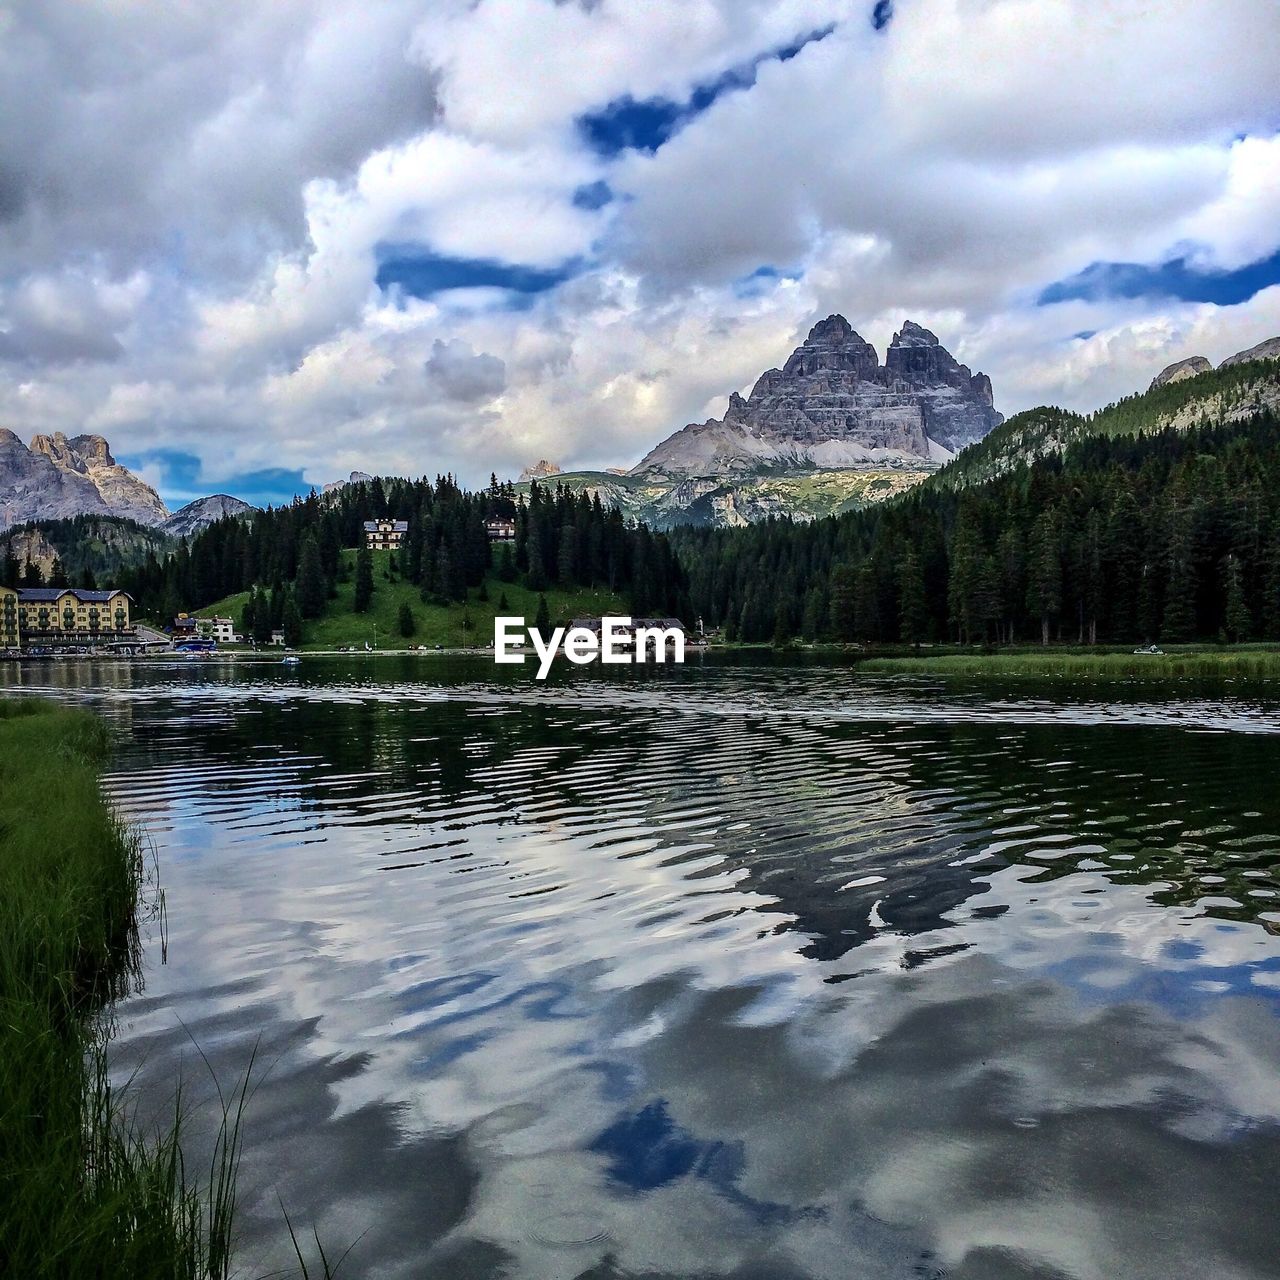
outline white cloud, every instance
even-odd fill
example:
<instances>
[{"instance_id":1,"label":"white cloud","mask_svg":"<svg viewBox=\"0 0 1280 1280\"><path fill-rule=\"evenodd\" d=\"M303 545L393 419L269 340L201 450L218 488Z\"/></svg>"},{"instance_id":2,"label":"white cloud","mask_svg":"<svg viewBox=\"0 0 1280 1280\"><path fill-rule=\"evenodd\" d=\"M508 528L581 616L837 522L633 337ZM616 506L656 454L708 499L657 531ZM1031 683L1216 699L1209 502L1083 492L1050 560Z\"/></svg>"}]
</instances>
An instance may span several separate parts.
<instances>
[{"instance_id":1,"label":"white cloud","mask_svg":"<svg viewBox=\"0 0 1280 1280\"><path fill-rule=\"evenodd\" d=\"M653 4L395 0L365 13L333 0L232 3L213 10L49 2L11 4L0 18L0 356L0 421L20 431L100 429L122 455L163 447L197 454L213 487L258 467L301 469L316 483L353 469L458 474L473 484L544 455L567 465L626 465L668 432L712 413L787 353L816 317L840 310L880 349L908 314L934 328L959 358L990 373L1005 412L1048 400L1086 409L1145 385L1162 364L1189 354L1219 358L1280 331L1280 289L1231 308L1148 299L1034 305L1043 288L1098 261L1158 262L1180 255L1205 268L1237 269L1280 248L1280 22L1253 1L900 0L887 32L872 30L869 4L850 0L665 0ZM753 86L726 92L654 154L595 155L574 122L618 97L687 99L692 88L833 22L836 30L786 61L760 61ZM577 261L578 278L517 305L495 288L454 290L423 301L377 288L379 249L416 244L424 253L552 270ZM619 198L597 210L575 207L574 190L604 179ZM740 280L766 263L792 277L742 288Z\"/></svg>"}]
</instances>

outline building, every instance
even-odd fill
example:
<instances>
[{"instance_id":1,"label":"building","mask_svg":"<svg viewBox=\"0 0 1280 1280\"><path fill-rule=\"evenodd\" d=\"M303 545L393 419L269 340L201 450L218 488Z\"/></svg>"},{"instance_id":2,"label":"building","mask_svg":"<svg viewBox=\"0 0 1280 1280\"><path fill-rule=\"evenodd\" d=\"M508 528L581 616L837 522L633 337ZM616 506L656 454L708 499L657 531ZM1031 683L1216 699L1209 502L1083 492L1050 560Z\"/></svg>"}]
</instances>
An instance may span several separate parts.
<instances>
[{"instance_id":1,"label":"building","mask_svg":"<svg viewBox=\"0 0 1280 1280\"><path fill-rule=\"evenodd\" d=\"M363 526L366 540L366 546L371 550L395 550L400 548L408 529L408 522L404 520L379 519L365 522Z\"/></svg>"},{"instance_id":2,"label":"building","mask_svg":"<svg viewBox=\"0 0 1280 1280\"><path fill-rule=\"evenodd\" d=\"M87 646L132 640L136 634L130 616L131 598L121 590L87 590L75 588L19 588L16 592L20 646Z\"/></svg>"},{"instance_id":3,"label":"building","mask_svg":"<svg viewBox=\"0 0 1280 1280\"><path fill-rule=\"evenodd\" d=\"M491 543L514 543L516 535L516 526L514 518L504 518L500 517L486 520L485 525L486 532Z\"/></svg>"},{"instance_id":4,"label":"building","mask_svg":"<svg viewBox=\"0 0 1280 1280\"><path fill-rule=\"evenodd\" d=\"M0 649L15 650L20 647L20 631L18 593L14 588L0 587Z\"/></svg>"},{"instance_id":5,"label":"building","mask_svg":"<svg viewBox=\"0 0 1280 1280\"><path fill-rule=\"evenodd\" d=\"M234 620L229 617L215 616L209 620L211 637L221 644L241 643L241 637L236 633Z\"/></svg>"},{"instance_id":6,"label":"building","mask_svg":"<svg viewBox=\"0 0 1280 1280\"><path fill-rule=\"evenodd\" d=\"M621 637L619 647L623 650L635 650L638 632L644 631L644 652L640 656L641 661L652 654L656 657L659 645L665 653L673 643L682 660L686 635L683 623L675 618L637 618L631 618L629 626L613 628L615 633ZM600 637L603 630L603 619L599 617L579 617L572 620L567 630L584 629Z\"/></svg>"}]
</instances>

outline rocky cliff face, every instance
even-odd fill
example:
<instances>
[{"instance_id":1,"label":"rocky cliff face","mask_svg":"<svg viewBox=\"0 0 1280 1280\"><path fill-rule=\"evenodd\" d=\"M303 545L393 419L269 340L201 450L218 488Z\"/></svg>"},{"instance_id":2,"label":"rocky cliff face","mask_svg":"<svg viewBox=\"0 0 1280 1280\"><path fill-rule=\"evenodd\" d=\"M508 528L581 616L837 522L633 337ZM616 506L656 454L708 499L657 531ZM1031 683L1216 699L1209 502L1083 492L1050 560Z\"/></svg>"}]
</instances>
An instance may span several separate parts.
<instances>
[{"instance_id":1,"label":"rocky cliff face","mask_svg":"<svg viewBox=\"0 0 1280 1280\"><path fill-rule=\"evenodd\" d=\"M219 494L195 500L183 507L162 523L160 527L165 534L174 537L190 537L212 523L229 516L240 516L255 510L250 504L226 494Z\"/></svg>"},{"instance_id":2,"label":"rocky cliff face","mask_svg":"<svg viewBox=\"0 0 1280 1280\"><path fill-rule=\"evenodd\" d=\"M161 524L170 514L156 491L114 460L106 439L96 435L82 435L70 438L62 433L34 436L29 450L12 431L0 429L0 528L31 521L67 518L77 515L112 515L131 519L150 526Z\"/></svg>"},{"instance_id":3,"label":"rocky cliff face","mask_svg":"<svg viewBox=\"0 0 1280 1280\"><path fill-rule=\"evenodd\" d=\"M1195 356L1172 363L1162 370L1151 382L1149 390L1197 376L1202 373L1211 371L1213 367L1209 360L1202 356Z\"/></svg>"},{"instance_id":4,"label":"rocky cliff face","mask_svg":"<svg viewBox=\"0 0 1280 1280\"><path fill-rule=\"evenodd\" d=\"M817 324L781 368L764 372L746 400L734 392L723 418L687 426L651 451L631 473L638 476L727 476L771 469L817 469L919 467L945 460L1004 420L994 409L990 379L956 362L932 333L909 320L895 336L882 366L874 348L855 332L844 317L835 314Z\"/></svg>"}]
</instances>

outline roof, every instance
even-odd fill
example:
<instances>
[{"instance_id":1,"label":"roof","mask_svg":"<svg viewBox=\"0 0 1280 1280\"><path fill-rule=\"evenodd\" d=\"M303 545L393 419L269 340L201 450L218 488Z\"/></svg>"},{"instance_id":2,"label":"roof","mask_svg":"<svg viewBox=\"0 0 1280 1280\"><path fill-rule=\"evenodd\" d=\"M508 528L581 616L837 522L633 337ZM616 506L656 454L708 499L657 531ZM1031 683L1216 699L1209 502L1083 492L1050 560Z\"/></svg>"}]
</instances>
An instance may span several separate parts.
<instances>
[{"instance_id":1,"label":"roof","mask_svg":"<svg viewBox=\"0 0 1280 1280\"><path fill-rule=\"evenodd\" d=\"M18 588L19 601L33 603L54 602L67 595L72 595L82 603L107 603L117 596L124 596L131 599L126 593L120 590L90 590L75 588Z\"/></svg>"},{"instance_id":2,"label":"roof","mask_svg":"<svg viewBox=\"0 0 1280 1280\"><path fill-rule=\"evenodd\" d=\"M363 525L365 532L381 532L381 526L391 526L389 531L400 532L408 532L408 520L379 520L377 521L365 521Z\"/></svg>"}]
</instances>

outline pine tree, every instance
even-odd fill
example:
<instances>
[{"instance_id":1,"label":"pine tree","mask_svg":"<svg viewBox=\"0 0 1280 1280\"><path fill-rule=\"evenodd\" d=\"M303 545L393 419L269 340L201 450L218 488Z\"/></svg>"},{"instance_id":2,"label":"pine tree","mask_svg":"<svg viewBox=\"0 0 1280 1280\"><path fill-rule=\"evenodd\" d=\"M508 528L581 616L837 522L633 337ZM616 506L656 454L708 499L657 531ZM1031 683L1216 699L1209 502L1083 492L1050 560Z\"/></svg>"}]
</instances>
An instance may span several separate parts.
<instances>
[{"instance_id":1,"label":"pine tree","mask_svg":"<svg viewBox=\"0 0 1280 1280\"><path fill-rule=\"evenodd\" d=\"M314 536L308 534L301 542L297 580L297 606L303 618L312 619L322 617L327 603L328 587L322 562L320 548Z\"/></svg>"},{"instance_id":2,"label":"pine tree","mask_svg":"<svg viewBox=\"0 0 1280 1280\"><path fill-rule=\"evenodd\" d=\"M64 569L60 557L55 555L51 565L48 580L48 586L55 588L64 588L70 585L68 577Z\"/></svg>"},{"instance_id":3,"label":"pine tree","mask_svg":"<svg viewBox=\"0 0 1280 1280\"><path fill-rule=\"evenodd\" d=\"M401 636L407 638L415 635L416 627L414 615L408 602L404 601L400 605L398 613L398 629Z\"/></svg>"},{"instance_id":4,"label":"pine tree","mask_svg":"<svg viewBox=\"0 0 1280 1280\"><path fill-rule=\"evenodd\" d=\"M1029 576L1027 592L1027 605L1032 614L1039 618L1041 627L1041 641L1043 645L1049 645L1051 622L1060 613L1062 601L1062 564L1055 513L1050 509L1042 513L1033 524L1030 541Z\"/></svg>"},{"instance_id":5,"label":"pine tree","mask_svg":"<svg viewBox=\"0 0 1280 1280\"><path fill-rule=\"evenodd\" d=\"M374 590L374 585L371 553L365 545L357 548L355 575L353 608L356 613L368 612Z\"/></svg>"},{"instance_id":6,"label":"pine tree","mask_svg":"<svg viewBox=\"0 0 1280 1280\"><path fill-rule=\"evenodd\" d=\"M294 592L290 591L286 597L282 612L282 628L286 645L292 648L299 647L303 641L303 618Z\"/></svg>"},{"instance_id":7,"label":"pine tree","mask_svg":"<svg viewBox=\"0 0 1280 1280\"><path fill-rule=\"evenodd\" d=\"M1225 626L1229 640L1233 643L1244 641L1250 637L1253 627L1251 613L1246 599L1240 562L1235 555L1227 556L1225 564Z\"/></svg>"},{"instance_id":8,"label":"pine tree","mask_svg":"<svg viewBox=\"0 0 1280 1280\"><path fill-rule=\"evenodd\" d=\"M535 619L535 628L545 638L550 637L551 627L550 615L545 595L540 594Z\"/></svg>"},{"instance_id":9,"label":"pine tree","mask_svg":"<svg viewBox=\"0 0 1280 1280\"><path fill-rule=\"evenodd\" d=\"M919 559L914 550L910 548L899 562L898 568L899 590L899 620L901 641L918 647L927 634L928 610L924 590L924 582Z\"/></svg>"},{"instance_id":10,"label":"pine tree","mask_svg":"<svg viewBox=\"0 0 1280 1280\"><path fill-rule=\"evenodd\" d=\"M831 574L831 598L830 609L832 630L837 640L846 643L856 640L856 572L853 566L841 563Z\"/></svg>"}]
</instances>

